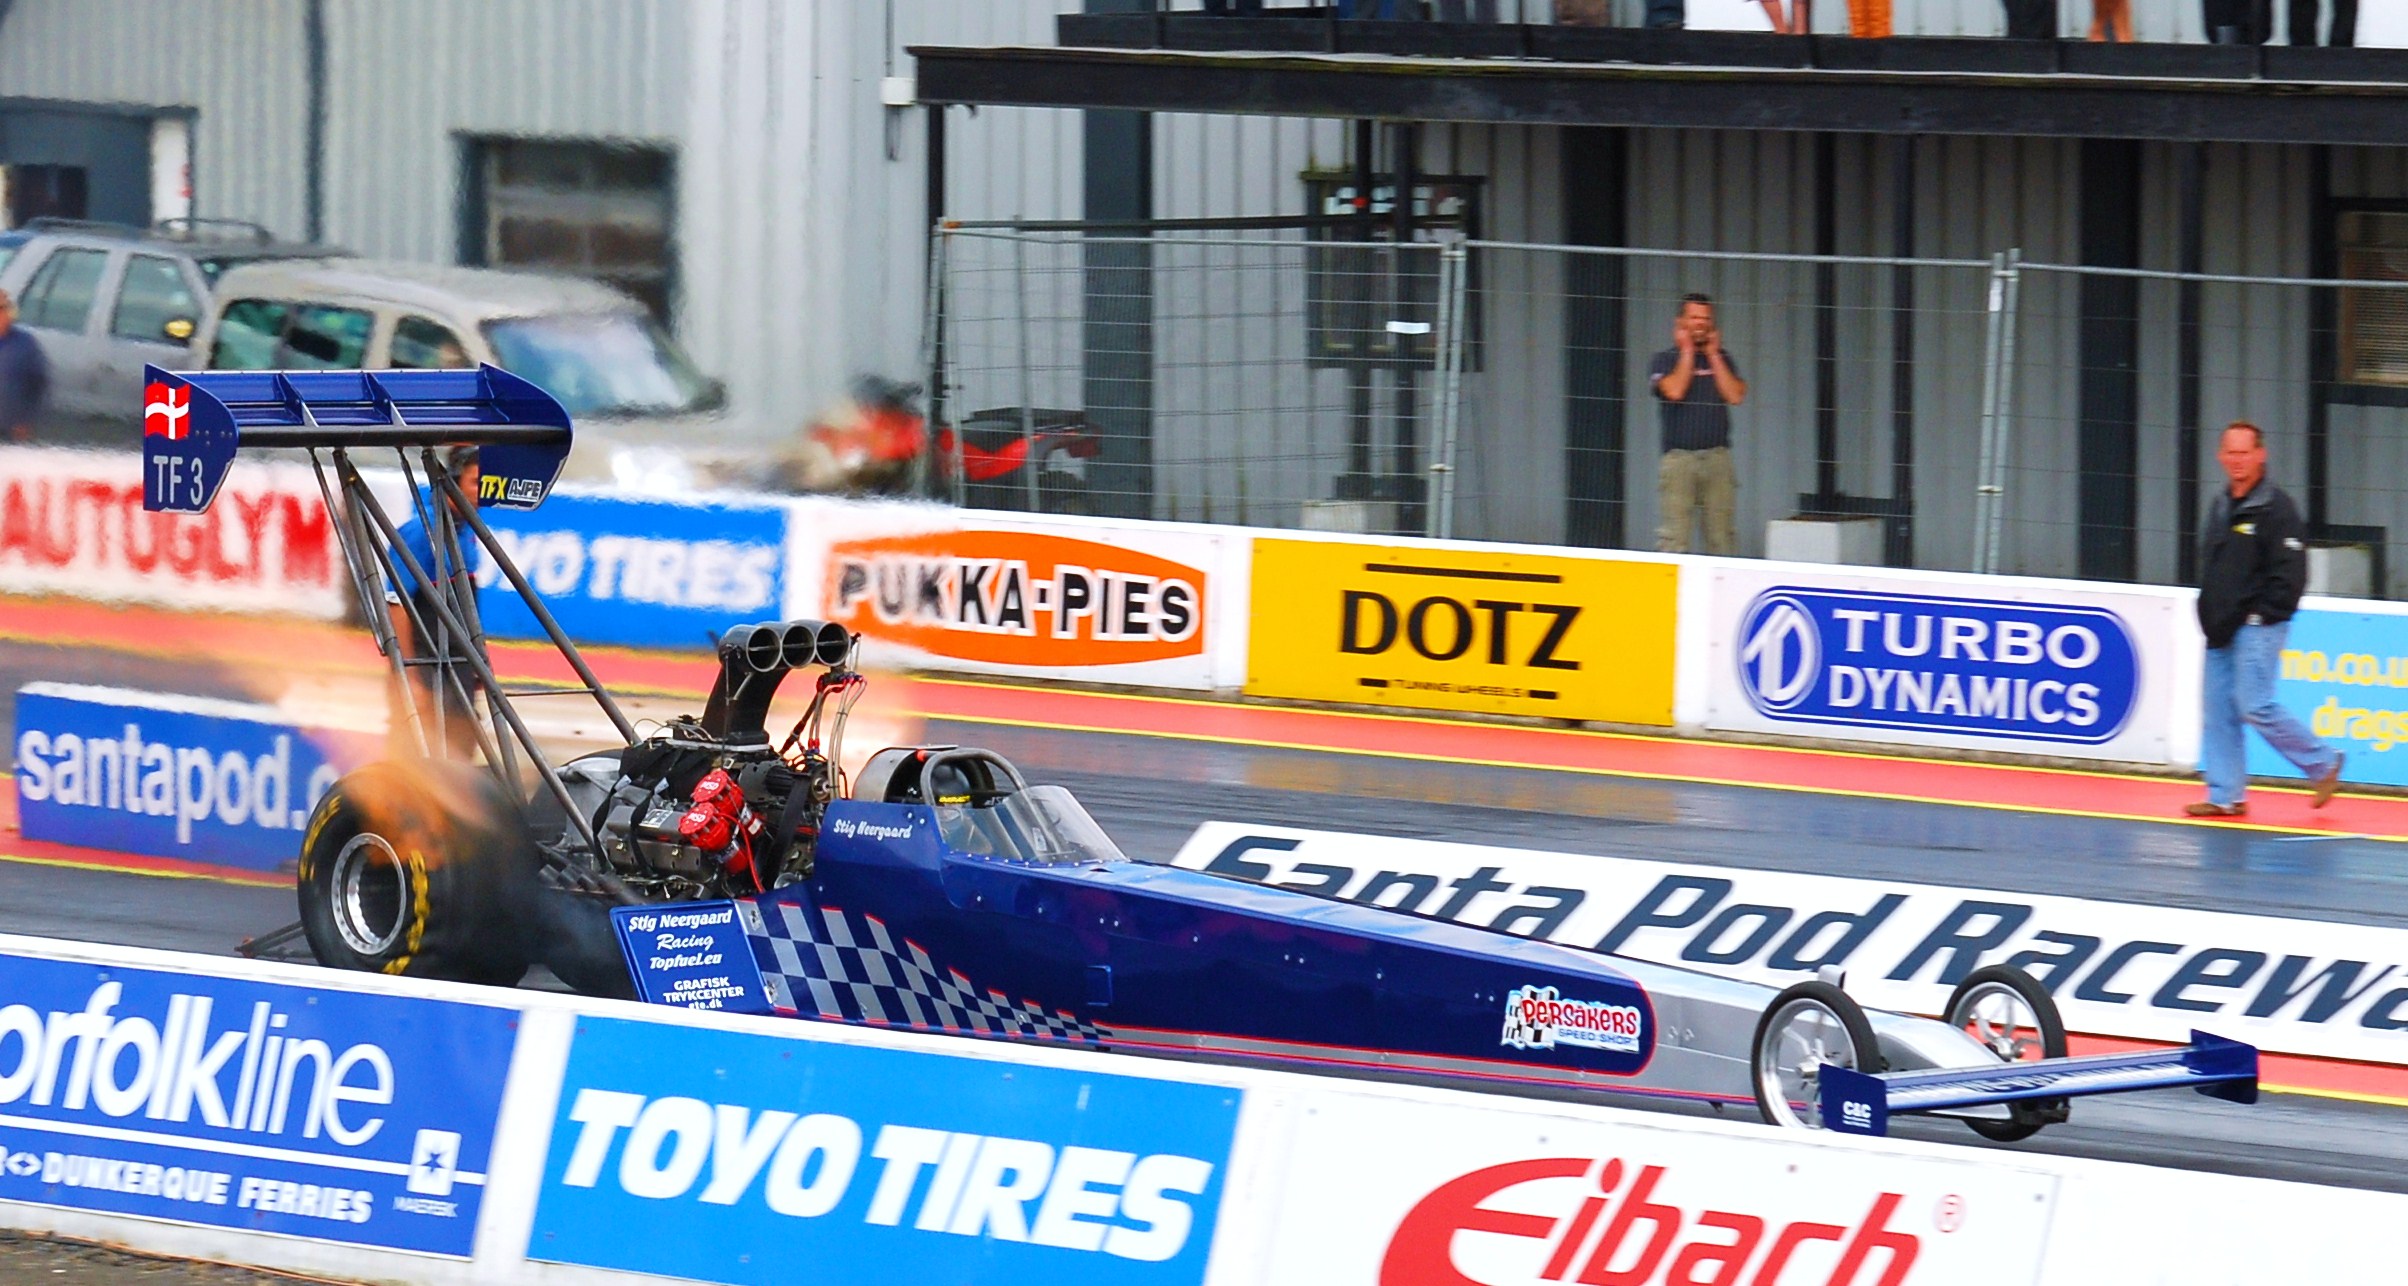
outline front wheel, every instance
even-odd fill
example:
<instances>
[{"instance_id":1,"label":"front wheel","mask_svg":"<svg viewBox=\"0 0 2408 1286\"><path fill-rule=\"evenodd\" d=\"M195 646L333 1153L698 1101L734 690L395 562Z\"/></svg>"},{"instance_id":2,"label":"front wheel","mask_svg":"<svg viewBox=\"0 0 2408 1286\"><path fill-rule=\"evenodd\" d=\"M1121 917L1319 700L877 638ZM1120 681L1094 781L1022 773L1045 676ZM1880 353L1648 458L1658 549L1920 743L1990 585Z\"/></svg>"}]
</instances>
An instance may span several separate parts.
<instances>
[{"instance_id":1,"label":"front wheel","mask_svg":"<svg viewBox=\"0 0 2408 1286\"><path fill-rule=\"evenodd\" d=\"M2069 1049L2065 1025L2050 993L2026 971L1998 964L1975 970L1959 983L1947 1002L1943 1019L2007 1063L2065 1058ZM1966 1124L1980 1136L1997 1142L2014 1142L2031 1136L2048 1123L2065 1119L2067 1102L2060 1098L2015 1103L2011 1120L1967 1119Z\"/></svg>"},{"instance_id":2,"label":"front wheel","mask_svg":"<svg viewBox=\"0 0 2408 1286\"><path fill-rule=\"evenodd\" d=\"M1758 1021L1753 1044L1753 1086L1760 1113L1768 1124L1786 1128L1822 1129L1819 1077L1823 1067L1836 1066L1876 1075L1886 1067L1874 1033L1862 1008L1840 988L1818 980L1795 984L1777 995Z\"/></svg>"},{"instance_id":3,"label":"front wheel","mask_svg":"<svg viewBox=\"0 0 2408 1286\"><path fill-rule=\"evenodd\" d=\"M319 803L309 822L298 865L297 885L303 931L318 962L330 968L514 986L533 957L529 913L536 887L533 857L520 810L489 775L465 766L435 761L373 763L339 780Z\"/></svg>"}]
</instances>

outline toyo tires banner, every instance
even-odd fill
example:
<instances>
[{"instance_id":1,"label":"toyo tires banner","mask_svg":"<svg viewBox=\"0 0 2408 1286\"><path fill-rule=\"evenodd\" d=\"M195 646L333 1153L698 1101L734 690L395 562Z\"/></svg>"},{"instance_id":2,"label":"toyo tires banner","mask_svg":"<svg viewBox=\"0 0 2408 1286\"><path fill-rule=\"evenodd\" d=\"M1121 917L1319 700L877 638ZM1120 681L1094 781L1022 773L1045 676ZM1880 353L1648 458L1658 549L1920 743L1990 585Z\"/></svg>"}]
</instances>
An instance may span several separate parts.
<instances>
[{"instance_id":1,"label":"toyo tires banner","mask_svg":"<svg viewBox=\"0 0 2408 1286\"><path fill-rule=\"evenodd\" d=\"M2177 632L2188 626L2187 595L2166 591L2103 592L2059 582L1819 572L1794 566L1716 567L1706 680L1707 728L2158 763L2169 759Z\"/></svg>"}]
</instances>

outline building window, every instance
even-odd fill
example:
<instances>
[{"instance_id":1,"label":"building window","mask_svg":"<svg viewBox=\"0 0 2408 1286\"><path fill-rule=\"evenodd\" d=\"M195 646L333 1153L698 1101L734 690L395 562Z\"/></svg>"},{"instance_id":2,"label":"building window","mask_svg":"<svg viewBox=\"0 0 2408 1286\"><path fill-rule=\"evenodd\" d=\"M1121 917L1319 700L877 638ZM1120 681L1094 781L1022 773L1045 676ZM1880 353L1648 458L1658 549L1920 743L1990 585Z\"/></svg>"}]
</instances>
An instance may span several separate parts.
<instances>
[{"instance_id":1,"label":"building window","mask_svg":"<svg viewBox=\"0 0 2408 1286\"><path fill-rule=\"evenodd\" d=\"M578 274L601 280L641 300L666 325L675 275L671 235L673 156L668 150L618 143L486 138L470 140L468 159L473 194L463 258L476 265Z\"/></svg>"},{"instance_id":2,"label":"building window","mask_svg":"<svg viewBox=\"0 0 2408 1286\"><path fill-rule=\"evenodd\" d=\"M2408 285L2373 288L2344 288L2339 291L2339 379L2342 383L2408 387ZM2342 279L2408 283L2408 210L2350 210L2339 213L2337 232L2338 270Z\"/></svg>"}]
</instances>

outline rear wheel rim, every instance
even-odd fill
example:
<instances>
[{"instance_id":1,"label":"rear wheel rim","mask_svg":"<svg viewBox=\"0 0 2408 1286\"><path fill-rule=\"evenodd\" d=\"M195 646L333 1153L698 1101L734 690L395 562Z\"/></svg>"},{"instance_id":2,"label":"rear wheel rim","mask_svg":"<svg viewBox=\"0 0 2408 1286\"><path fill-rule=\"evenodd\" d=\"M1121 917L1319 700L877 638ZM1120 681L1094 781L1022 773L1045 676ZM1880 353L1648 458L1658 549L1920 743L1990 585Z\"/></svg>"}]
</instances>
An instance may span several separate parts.
<instances>
[{"instance_id":1,"label":"rear wheel rim","mask_svg":"<svg viewBox=\"0 0 2408 1286\"><path fill-rule=\"evenodd\" d=\"M2003 1060L2010 1062L2033 1061L2045 1056L2038 1014L2029 1000L2018 989L2003 982L1980 982L1960 998L1953 1015L1955 1025Z\"/></svg>"},{"instance_id":2,"label":"rear wheel rim","mask_svg":"<svg viewBox=\"0 0 2408 1286\"><path fill-rule=\"evenodd\" d=\"M360 833L348 841L337 854L330 874L335 929L347 948L364 957L382 958L399 942L406 927L410 904L408 871L389 842L374 833Z\"/></svg>"},{"instance_id":3,"label":"rear wheel rim","mask_svg":"<svg viewBox=\"0 0 2408 1286\"><path fill-rule=\"evenodd\" d=\"M1819 1001L1802 998L1788 1002L1775 1013L1756 1056L1756 1074L1760 1094L1779 1127L1821 1129L1819 1073L1824 1066L1856 1067L1858 1060L1853 1041L1838 1015Z\"/></svg>"}]
</instances>

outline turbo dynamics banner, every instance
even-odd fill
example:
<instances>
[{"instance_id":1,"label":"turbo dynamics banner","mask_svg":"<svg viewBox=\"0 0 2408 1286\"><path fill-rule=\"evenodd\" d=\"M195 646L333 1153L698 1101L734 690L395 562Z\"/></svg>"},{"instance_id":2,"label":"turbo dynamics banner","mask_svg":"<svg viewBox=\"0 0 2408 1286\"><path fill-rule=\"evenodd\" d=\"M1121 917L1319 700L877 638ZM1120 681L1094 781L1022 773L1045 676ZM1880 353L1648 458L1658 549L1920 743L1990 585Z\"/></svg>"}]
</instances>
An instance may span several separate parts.
<instances>
[{"instance_id":1,"label":"turbo dynamics banner","mask_svg":"<svg viewBox=\"0 0 2408 1286\"><path fill-rule=\"evenodd\" d=\"M2176 628L2189 625L2183 596L2174 593L2096 591L2044 582L1825 574L1801 567L1715 567L1708 665L1706 726L1714 729L2161 763L2167 760Z\"/></svg>"},{"instance_id":2,"label":"turbo dynamics banner","mask_svg":"<svg viewBox=\"0 0 2408 1286\"><path fill-rule=\"evenodd\" d=\"M1870 1007L1925 1014L1941 1013L1953 986L1978 966L2003 963L2026 969L2051 989L2073 1033L2182 1042L2194 1027L2284 1053L2408 1066L2408 932L2387 928L1932 886L1208 822L1172 860L1178 865L1784 988L1828 964L1846 970L1848 991Z\"/></svg>"}]
</instances>

